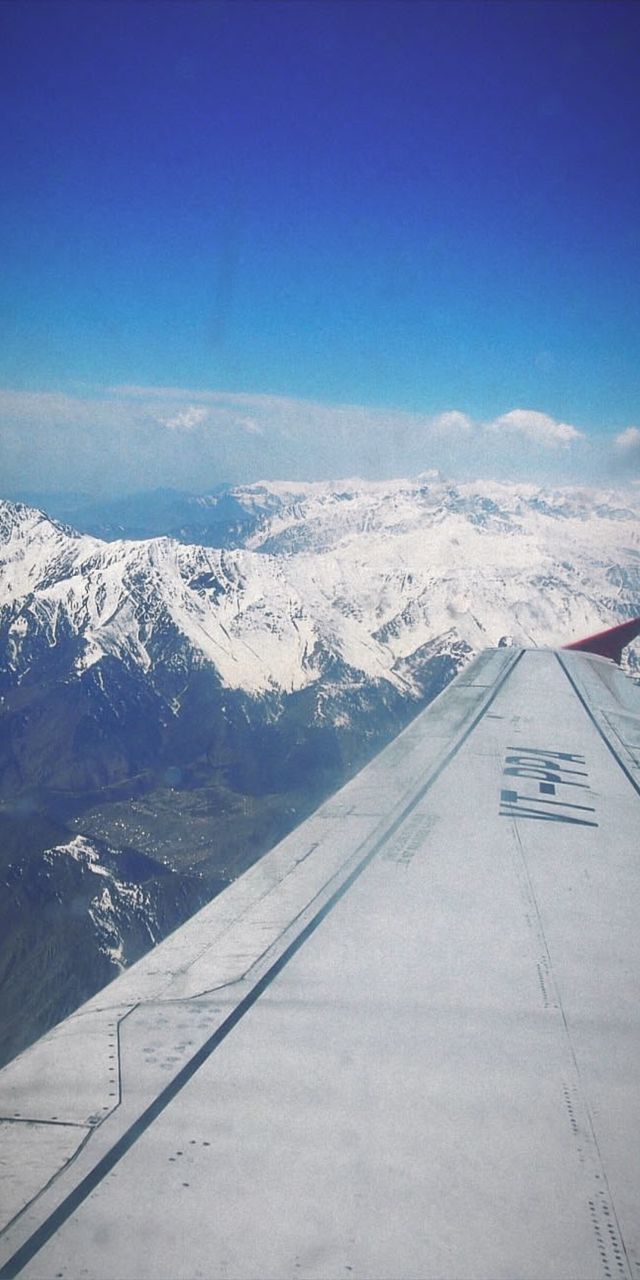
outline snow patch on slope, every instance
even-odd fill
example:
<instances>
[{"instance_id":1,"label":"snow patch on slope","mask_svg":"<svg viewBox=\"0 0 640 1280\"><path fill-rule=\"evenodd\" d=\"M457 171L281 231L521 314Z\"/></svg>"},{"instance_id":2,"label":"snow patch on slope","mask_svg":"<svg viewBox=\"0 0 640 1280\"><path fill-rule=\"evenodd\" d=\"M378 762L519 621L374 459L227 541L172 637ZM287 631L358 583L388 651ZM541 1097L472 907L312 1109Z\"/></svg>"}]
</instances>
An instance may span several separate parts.
<instances>
[{"instance_id":1,"label":"snow patch on slope","mask_svg":"<svg viewBox=\"0 0 640 1280\"><path fill-rule=\"evenodd\" d=\"M151 675L209 665L223 686L255 696L297 692L329 675L332 662L406 692L411 657L447 635L475 652L511 634L516 643L559 645L640 612L640 503L638 493L483 483L453 485L430 473L411 481L292 484L271 481L235 489L232 497L259 522L242 550L221 550L180 544L167 538L107 543L80 535L20 504L0 503L0 630L5 632L4 664L9 681L19 684L31 668L35 639L57 652L63 641L74 647L70 674L83 672L110 655Z\"/></svg>"},{"instance_id":2,"label":"snow patch on slope","mask_svg":"<svg viewBox=\"0 0 640 1280\"><path fill-rule=\"evenodd\" d=\"M140 884L121 880L114 873L112 868L104 864L99 851L86 837L76 836L69 841L43 851L43 862L54 869L56 863L66 860L80 865L82 870L96 876L101 882L89 900L87 912L93 924L99 949L120 971L126 967L125 942L124 938L133 916L143 921L149 936L150 943L155 944L161 933L153 917L149 895Z\"/></svg>"}]
</instances>

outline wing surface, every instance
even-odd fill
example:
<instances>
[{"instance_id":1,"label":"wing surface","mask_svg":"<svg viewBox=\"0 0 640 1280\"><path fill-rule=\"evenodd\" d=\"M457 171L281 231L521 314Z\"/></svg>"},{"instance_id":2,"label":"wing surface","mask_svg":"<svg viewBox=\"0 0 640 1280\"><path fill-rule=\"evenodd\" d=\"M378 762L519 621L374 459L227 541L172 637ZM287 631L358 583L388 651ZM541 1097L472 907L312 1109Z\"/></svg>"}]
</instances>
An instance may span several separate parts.
<instances>
[{"instance_id":1,"label":"wing surface","mask_svg":"<svg viewBox=\"0 0 640 1280\"><path fill-rule=\"evenodd\" d=\"M199 914L0 1073L1 1276L180 1278L374 1280L391 1277L636 1280L640 1271L639 908L640 694L608 660L578 651L500 649L483 654L369 766Z\"/></svg>"}]
</instances>

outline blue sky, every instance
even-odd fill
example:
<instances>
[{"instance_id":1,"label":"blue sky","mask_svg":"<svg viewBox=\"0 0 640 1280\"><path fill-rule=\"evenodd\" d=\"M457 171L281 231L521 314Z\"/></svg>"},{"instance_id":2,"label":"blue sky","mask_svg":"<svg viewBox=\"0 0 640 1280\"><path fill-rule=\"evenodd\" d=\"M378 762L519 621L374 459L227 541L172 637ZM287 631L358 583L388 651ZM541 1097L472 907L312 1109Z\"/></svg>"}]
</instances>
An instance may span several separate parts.
<instances>
[{"instance_id":1,"label":"blue sky","mask_svg":"<svg viewBox=\"0 0 640 1280\"><path fill-rule=\"evenodd\" d=\"M303 0L218 3L11 3L0 5L3 203L0 212L3 266L0 287L0 446L9 487L127 487L179 480L186 488L307 468L310 476L355 469L392 474L431 465L529 471L537 448L541 474L593 477L616 455L621 469L638 464L640 337L640 7L634 3L443 3ZM548 428L549 422L574 428L573 438Z\"/></svg>"}]
</instances>

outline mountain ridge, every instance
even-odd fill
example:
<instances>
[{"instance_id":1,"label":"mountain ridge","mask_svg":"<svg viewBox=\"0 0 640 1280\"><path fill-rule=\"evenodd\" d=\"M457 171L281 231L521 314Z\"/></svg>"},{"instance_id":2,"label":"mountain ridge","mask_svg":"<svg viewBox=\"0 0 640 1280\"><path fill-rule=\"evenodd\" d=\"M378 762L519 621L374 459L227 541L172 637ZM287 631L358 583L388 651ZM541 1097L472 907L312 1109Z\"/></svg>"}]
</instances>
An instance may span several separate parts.
<instances>
[{"instance_id":1,"label":"mountain ridge","mask_svg":"<svg viewBox=\"0 0 640 1280\"><path fill-rule=\"evenodd\" d=\"M535 486L456 486L431 479L412 482L293 485L263 482L233 489L234 500L256 521L242 548L206 548L162 538L102 542L13 503L0 505L4 592L0 599L4 627L9 607L16 613L10 625L16 670L27 617L54 639L59 622L79 640L76 662L81 669L109 653L151 668L156 659L147 646L154 630L172 629L184 639L193 657L215 667L224 686L254 694L301 689L319 676L313 652L323 646L372 679L398 680L395 662L452 627L472 649L511 634L524 643L556 643L573 638L573 630L618 620L637 597L639 574L638 505L614 491L597 496L583 489L540 489ZM564 607L545 607L544 590L565 593ZM25 545L8 557L7 524ZM507 576L516 574L521 593L510 591ZM425 624L418 636L416 623L421 613ZM405 643L386 645L391 635Z\"/></svg>"}]
</instances>

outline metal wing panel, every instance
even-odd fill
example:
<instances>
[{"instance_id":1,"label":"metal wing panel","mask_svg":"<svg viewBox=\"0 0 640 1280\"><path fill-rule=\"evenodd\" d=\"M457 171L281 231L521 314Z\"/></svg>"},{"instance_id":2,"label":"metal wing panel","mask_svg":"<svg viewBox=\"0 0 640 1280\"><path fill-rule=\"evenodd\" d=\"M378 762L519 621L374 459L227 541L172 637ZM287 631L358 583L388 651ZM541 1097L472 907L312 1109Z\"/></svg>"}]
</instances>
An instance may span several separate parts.
<instances>
[{"instance_id":1,"label":"metal wing panel","mask_svg":"<svg viewBox=\"0 0 640 1280\"><path fill-rule=\"evenodd\" d=\"M486 688L487 661L451 689L323 811L331 818L325 853L340 844L343 860L287 926L275 907L268 920L284 929L237 982L207 994L143 1000L120 1021L121 1100L73 1162L5 1233L5 1273L30 1275L242 1276L631 1277L638 1266L639 1112L635 1079L640 1039L637 1003L640 951L638 931L637 780L613 742L612 717L634 716L634 689L601 660L575 654L500 652L498 681ZM290 845L287 866L301 871L319 852L296 860ZM371 826L350 845L350 817ZM239 882L237 901L256 906L257 899ZM305 824L295 834L301 851L312 846ZM223 894L217 910L232 922Z\"/></svg>"},{"instance_id":2,"label":"metal wing panel","mask_svg":"<svg viewBox=\"0 0 640 1280\"><path fill-rule=\"evenodd\" d=\"M256 982L353 872L372 852L495 694L483 684L475 688L453 686L418 718L428 729L415 722L354 779L216 899L130 969L0 1072L0 1123L20 1127L21 1160L0 1165L0 1261L10 1258L106 1158L181 1072L188 1072ZM511 650L498 653L497 682L504 679L519 655ZM222 999L208 999L205 1012L196 998L226 986Z\"/></svg>"}]
</instances>

